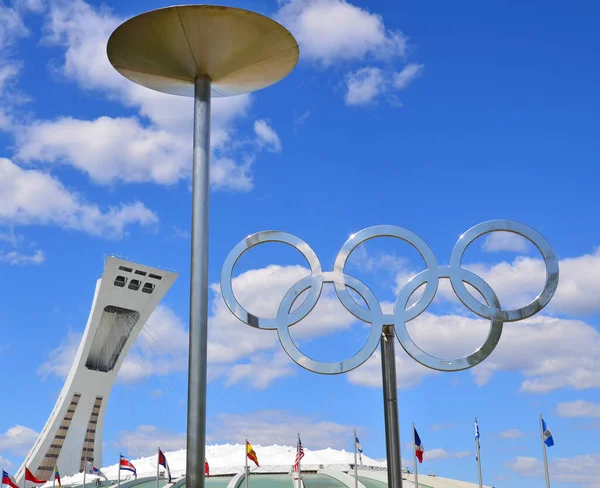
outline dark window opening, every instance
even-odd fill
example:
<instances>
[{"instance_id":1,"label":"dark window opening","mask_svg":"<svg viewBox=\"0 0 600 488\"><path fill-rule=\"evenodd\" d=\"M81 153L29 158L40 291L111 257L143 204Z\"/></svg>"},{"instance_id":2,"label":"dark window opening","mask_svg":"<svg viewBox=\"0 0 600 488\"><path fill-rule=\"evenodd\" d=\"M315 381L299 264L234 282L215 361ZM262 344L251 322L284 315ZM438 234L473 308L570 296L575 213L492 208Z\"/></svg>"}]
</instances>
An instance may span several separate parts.
<instances>
[{"instance_id":1,"label":"dark window opening","mask_svg":"<svg viewBox=\"0 0 600 488\"><path fill-rule=\"evenodd\" d=\"M141 283L140 281L136 279L132 279L129 284L128 288L133 290L136 291L139 289Z\"/></svg>"},{"instance_id":2,"label":"dark window opening","mask_svg":"<svg viewBox=\"0 0 600 488\"><path fill-rule=\"evenodd\" d=\"M117 276L114 282L114 285L118 287L124 287L127 281L127 279L123 276Z\"/></svg>"},{"instance_id":3,"label":"dark window opening","mask_svg":"<svg viewBox=\"0 0 600 488\"><path fill-rule=\"evenodd\" d=\"M153 292L155 285L147 282L146 284L145 282L142 291L142 292L147 293L149 294Z\"/></svg>"},{"instance_id":4,"label":"dark window opening","mask_svg":"<svg viewBox=\"0 0 600 488\"><path fill-rule=\"evenodd\" d=\"M119 270L125 271L127 272L131 272L133 271L132 268L127 267L123 266L119 266Z\"/></svg>"},{"instance_id":5,"label":"dark window opening","mask_svg":"<svg viewBox=\"0 0 600 488\"><path fill-rule=\"evenodd\" d=\"M149 274L149 277L155 279L161 280L163 278L159 275L153 274Z\"/></svg>"}]
</instances>

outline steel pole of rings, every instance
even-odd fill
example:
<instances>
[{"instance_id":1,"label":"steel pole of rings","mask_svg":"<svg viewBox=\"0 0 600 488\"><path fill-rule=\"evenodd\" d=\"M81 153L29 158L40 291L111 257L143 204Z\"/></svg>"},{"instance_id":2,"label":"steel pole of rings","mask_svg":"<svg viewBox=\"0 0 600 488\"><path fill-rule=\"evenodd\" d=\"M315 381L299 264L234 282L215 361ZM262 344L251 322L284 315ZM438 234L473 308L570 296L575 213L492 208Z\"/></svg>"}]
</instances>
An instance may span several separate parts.
<instances>
[{"instance_id":1,"label":"steel pole of rings","mask_svg":"<svg viewBox=\"0 0 600 488\"><path fill-rule=\"evenodd\" d=\"M397 226L381 225L368 228L353 234L342 247L335 259L333 272L323 272L318 257L306 242L294 235L281 231L263 231L245 238L234 247L226 258L221 273L221 292L227 307L239 320L255 328L266 330L276 330L282 347L291 359L306 370L322 374L341 374L358 367L370 358L381 341L382 367L389 488L402 487L394 340L394 334L406 353L417 362L431 369L446 372L461 371L475 366L483 361L493 352L501 337L504 322L514 322L533 316L547 305L557 289L559 278L558 260L547 240L540 233L525 225L511 220L493 220L476 225L460 236L451 254L448 266L439 266L431 249L420 237L408 230ZM494 231L510 232L523 236L536 246L545 261L546 277L543 291L526 306L513 310L503 310L496 294L488 283L478 275L461 267L463 255L470 244L479 237ZM293 247L304 255L312 274L301 279L288 290L280 304L275 318L263 318L250 313L239 303L232 289L233 270L239 258L251 248L266 242L280 242ZM449 279L457 296L466 307L479 316L490 320L490 330L484 344L467 356L449 360L438 358L420 349L408 334L406 324L424 312L434 300L441 277ZM289 328L307 316L318 303L324 283L333 283L337 297L348 311L358 319L371 325L370 333L363 347L352 357L336 362L317 361L303 354L291 338ZM384 314L376 297L366 284L345 272L347 260L356 247L364 242L378 237L392 237L405 241L417 250L425 262L426 269L411 278L400 291L391 314ZM473 297L465 286L465 282L475 288L485 300L485 304ZM424 293L409 307L410 296L424 284ZM350 296L349 287L362 298L367 308L360 305ZM307 296L297 309L293 309L294 303L305 291Z\"/></svg>"},{"instance_id":2,"label":"steel pole of rings","mask_svg":"<svg viewBox=\"0 0 600 488\"><path fill-rule=\"evenodd\" d=\"M244 9L207 5L189 5L164 8L147 12L127 20L112 33L107 45L108 59L116 70L128 79L147 88L173 95L194 97L193 159L192 172L192 232L190 278L190 320L188 374L188 406L186 484L187 488L205 488L204 472L206 431L207 339L208 320L209 208L210 170L210 126L211 98L235 96L256 91L278 82L290 73L298 61L299 49L296 40L284 27L268 17Z\"/></svg>"}]
</instances>

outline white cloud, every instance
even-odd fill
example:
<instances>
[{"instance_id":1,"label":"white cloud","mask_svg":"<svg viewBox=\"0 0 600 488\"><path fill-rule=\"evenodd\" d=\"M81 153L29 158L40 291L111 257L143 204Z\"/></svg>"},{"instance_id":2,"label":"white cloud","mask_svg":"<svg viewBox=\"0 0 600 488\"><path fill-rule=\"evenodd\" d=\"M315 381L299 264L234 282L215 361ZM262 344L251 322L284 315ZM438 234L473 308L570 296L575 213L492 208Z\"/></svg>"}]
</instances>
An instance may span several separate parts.
<instances>
[{"instance_id":1,"label":"white cloud","mask_svg":"<svg viewBox=\"0 0 600 488\"><path fill-rule=\"evenodd\" d=\"M486 235L482 248L485 252L507 251L511 251L525 253L531 249L531 245L527 239L517 234L511 232L497 231Z\"/></svg>"},{"instance_id":2,"label":"white cloud","mask_svg":"<svg viewBox=\"0 0 600 488\"><path fill-rule=\"evenodd\" d=\"M551 477L554 481L563 483L582 484L584 488L595 488L600 477L600 454L587 454L569 458L549 459L549 469ZM544 477L543 461L530 457L517 457L507 463L507 468L517 473L522 476L537 477Z\"/></svg>"},{"instance_id":3,"label":"white cloud","mask_svg":"<svg viewBox=\"0 0 600 488\"><path fill-rule=\"evenodd\" d=\"M124 449L126 452L133 453L138 457L149 456L156 453L158 445L163 452L185 449L187 439L185 433L175 433L160 429L152 425L138 425L134 431L119 431L115 440L108 443L113 447L119 449Z\"/></svg>"},{"instance_id":4,"label":"white cloud","mask_svg":"<svg viewBox=\"0 0 600 488\"><path fill-rule=\"evenodd\" d=\"M301 432L303 445L312 449L330 448L339 449L347 446L347 435L354 428L364 431L360 426L350 426L284 411L274 410L262 410L243 414L234 414L222 413L217 416L214 422L208 422L211 427L206 440L215 443L228 443L244 442L246 438L252 439L252 444L267 445L286 445Z\"/></svg>"},{"instance_id":5,"label":"white cloud","mask_svg":"<svg viewBox=\"0 0 600 488\"><path fill-rule=\"evenodd\" d=\"M27 162L37 162L69 164L86 173L97 183L106 184L119 180L126 182L153 182L171 185L189 174L191 163L187 157L190 153L187 142L181 137L160 129L143 127L136 118L112 118L104 116L94 120L77 120L66 116L53 121L38 122L27 128L18 138L18 159Z\"/></svg>"},{"instance_id":6,"label":"white cloud","mask_svg":"<svg viewBox=\"0 0 600 488\"><path fill-rule=\"evenodd\" d=\"M505 439L517 439L523 437L523 432L518 429L514 428L512 428L505 431L501 432L500 431L499 437Z\"/></svg>"},{"instance_id":7,"label":"white cloud","mask_svg":"<svg viewBox=\"0 0 600 488\"><path fill-rule=\"evenodd\" d=\"M425 452L424 458L428 460L447 459L458 459L463 458L468 456L472 453L468 451L453 452L449 452L441 448L435 448L433 449L427 449L426 454Z\"/></svg>"},{"instance_id":8,"label":"white cloud","mask_svg":"<svg viewBox=\"0 0 600 488\"><path fill-rule=\"evenodd\" d=\"M417 77L421 75L424 65L420 64L411 63L406 65L401 72L394 74L393 84L396 89L400 90L404 89L410 85Z\"/></svg>"},{"instance_id":9,"label":"white cloud","mask_svg":"<svg viewBox=\"0 0 600 488\"><path fill-rule=\"evenodd\" d=\"M346 105L366 105L375 101L380 95L396 90L401 90L405 88L419 75L422 70L422 65L409 64L400 72L391 75L382 69L375 67L363 67L353 72L347 73L345 81L347 90L345 96Z\"/></svg>"},{"instance_id":10,"label":"white cloud","mask_svg":"<svg viewBox=\"0 0 600 488\"><path fill-rule=\"evenodd\" d=\"M276 18L292 32L298 41L303 58L329 65L337 61L361 60L367 57L382 59L388 59L398 56L404 56L406 48L406 37L399 31L394 31L386 28L381 16L356 6L344 0L285 0L276 14Z\"/></svg>"},{"instance_id":11,"label":"white cloud","mask_svg":"<svg viewBox=\"0 0 600 488\"><path fill-rule=\"evenodd\" d=\"M580 417L585 418L591 418L600 419L600 404L581 400L570 402L562 402L557 405L556 411L561 417L572 418L576 418Z\"/></svg>"},{"instance_id":12,"label":"white cloud","mask_svg":"<svg viewBox=\"0 0 600 488\"><path fill-rule=\"evenodd\" d=\"M273 128L264 120L256 120L254 124L254 130L256 134L256 140L259 147L267 147L270 152L280 152L282 148L280 140L277 134Z\"/></svg>"},{"instance_id":13,"label":"white cloud","mask_svg":"<svg viewBox=\"0 0 600 488\"><path fill-rule=\"evenodd\" d=\"M59 181L48 174L35 170L24 170L7 159L0 158L0 192L3 196L0 206L0 221L14 225L52 225L67 229L79 230L98 237L113 238L120 238L124 236L129 225L136 224L147 226L157 223L158 217L141 203L121 204L103 211L96 205L85 202L81 197L68 191Z\"/></svg>"},{"instance_id":14,"label":"white cloud","mask_svg":"<svg viewBox=\"0 0 600 488\"><path fill-rule=\"evenodd\" d=\"M86 173L96 182L107 184L115 181L136 182L152 181L161 184L170 184L190 177L191 172L193 104L189 98L172 96L152 91L127 80L113 69L106 56L106 43L111 32L124 20L114 15L106 8L95 9L82 0L65 1L58 0L51 3L46 29L46 44L64 46L65 55L59 68L63 75L74 81L84 90L98 90L106 93L110 98L138 111L143 120L134 117L120 118L100 117L94 120L82 120L67 118L37 122L30 127L19 127L14 130L17 140L17 152L22 161L69 164ZM245 150L247 143L235 136L234 124L245 116L252 100L249 95L213 100L211 114L211 146L213 150L213 173L218 176L212 179L215 188L238 191L248 191L253 188L249 162L254 159L259 146L255 144ZM268 141L259 136L262 146L270 150L278 151L281 145L272 128L259 125L262 136L272 137ZM271 129L271 135L265 129Z\"/></svg>"},{"instance_id":15,"label":"white cloud","mask_svg":"<svg viewBox=\"0 0 600 488\"><path fill-rule=\"evenodd\" d=\"M251 357L249 362L236 364L230 367L225 374L226 376L225 385L230 386L240 384L253 389L264 389L271 385L277 379L283 377L293 375L297 368L285 352L281 351L274 354L270 354Z\"/></svg>"},{"instance_id":16,"label":"white cloud","mask_svg":"<svg viewBox=\"0 0 600 488\"><path fill-rule=\"evenodd\" d=\"M600 311L600 247L595 249L592 253L572 258L567 258L559 260L560 272L560 279L557 291L547 309L559 313L578 315L590 315ZM545 267L542 258L518 257L511 263L503 262L494 265L482 264L471 264L464 266L473 271L487 281L497 294L504 308L523 305L534 298L541 292L545 275Z\"/></svg>"},{"instance_id":17,"label":"white cloud","mask_svg":"<svg viewBox=\"0 0 600 488\"><path fill-rule=\"evenodd\" d=\"M520 373L524 378L521 385L521 390L533 393L543 393L563 388L581 390L600 387L600 359L597 353L600 348L600 333L593 327L581 321L559 319L545 316L538 316L521 322L505 324L502 337L496 349L487 360L470 370L475 382L481 386L488 383L496 371L512 371ZM486 321L459 316L437 316L426 312L409 324L409 332L418 345L431 354L444 358L461 356L473 350L482 344L488 329ZM424 376L433 374L432 370L425 368L408 357L401 347L397 346L398 387L408 388L419 384ZM349 373L350 382L374 387L381 385L380 358L377 352L363 367ZM546 351L553 351L550 356Z\"/></svg>"},{"instance_id":18,"label":"white cloud","mask_svg":"<svg viewBox=\"0 0 600 488\"><path fill-rule=\"evenodd\" d=\"M4 433L0 433L0 451L6 452L16 456L23 456L27 454L38 436L38 433L31 429L20 425L16 425L10 428Z\"/></svg>"},{"instance_id":19,"label":"white cloud","mask_svg":"<svg viewBox=\"0 0 600 488\"><path fill-rule=\"evenodd\" d=\"M346 81L347 91L345 96L345 100L348 105L365 105L374 101L381 91L385 90L385 81L383 73L381 69L373 67L366 67L350 73L346 77Z\"/></svg>"},{"instance_id":20,"label":"white cloud","mask_svg":"<svg viewBox=\"0 0 600 488\"><path fill-rule=\"evenodd\" d=\"M4 262L12 265L33 264L40 264L44 262L45 258L45 254L41 250L37 250L32 254L26 254L16 251L10 251L8 252L0 251L0 262Z\"/></svg>"},{"instance_id":21,"label":"white cloud","mask_svg":"<svg viewBox=\"0 0 600 488\"><path fill-rule=\"evenodd\" d=\"M1 456L0 457L0 465L7 469L10 469L14 467L14 464L9 460Z\"/></svg>"}]
</instances>

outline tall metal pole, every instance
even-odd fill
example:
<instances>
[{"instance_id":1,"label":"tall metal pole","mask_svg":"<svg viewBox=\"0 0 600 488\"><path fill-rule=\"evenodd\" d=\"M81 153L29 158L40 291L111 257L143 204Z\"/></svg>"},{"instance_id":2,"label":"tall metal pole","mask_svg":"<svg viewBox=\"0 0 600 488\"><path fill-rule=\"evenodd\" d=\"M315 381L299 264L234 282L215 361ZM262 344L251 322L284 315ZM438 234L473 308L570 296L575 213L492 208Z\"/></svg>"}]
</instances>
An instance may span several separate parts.
<instances>
[{"instance_id":1,"label":"tall metal pole","mask_svg":"<svg viewBox=\"0 0 600 488\"><path fill-rule=\"evenodd\" d=\"M356 441L357 437L356 433L356 429L354 429L354 472L355 484L355 488L358 488L358 479L357 460L357 445Z\"/></svg>"},{"instance_id":2,"label":"tall metal pole","mask_svg":"<svg viewBox=\"0 0 600 488\"><path fill-rule=\"evenodd\" d=\"M120 478L121 464L121 460L122 456L121 453L119 457L118 472L118 480L117 487L120 488Z\"/></svg>"},{"instance_id":3,"label":"tall metal pole","mask_svg":"<svg viewBox=\"0 0 600 488\"><path fill-rule=\"evenodd\" d=\"M414 467L414 471L415 487L418 488L419 484L418 483L418 469L416 451L416 432L414 423L412 424L413 436L413 449Z\"/></svg>"},{"instance_id":4,"label":"tall metal pole","mask_svg":"<svg viewBox=\"0 0 600 488\"><path fill-rule=\"evenodd\" d=\"M159 468L160 464L160 447L158 447L157 456L156 478L156 488L159 488L159 477L160 473Z\"/></svg>"},{"instance_id":5,"label":"tall metal pole","mask_svg":"<svg viewBox=\"0 0 600 488\"><path fill-rule=\"evenodd\" d=\"M546 484L546 488L550 488L550 480L548 466L546 448L544 437L543 421L542 414L540 414L540 428L542 445L543 451L543 455L545 474Z\"/></svg>"},{"instance_id":6,"label":"tall metal pole","mask_svg":"<svg viewBox=\"0 0 600 488\"><path fill-rule=\"evenodd\" d=\"M205 457L206 423L207 343L208 296L209 207L210 164L210 132L211 82L208 77L200 76L195 81L193 149L192 225L191 248L191 267L188 390L187 445L186 480L186 488L204 488L205 482L203 464Z\"/></svg>"},{"instance_id":7,"label":"tall metal pole","mask_svg":"<svg viewBox=\"0 0 600 488\"><path fill-rule=\"evenodd\" d=\"M382 368L386 443L388 482L388 488L402 488L401 455L400 447L397 390L395 355L394 347L395 337L393 326L387 325L383 327L383 334L381 342L381 354Z\"/></svg>"},{"instance_id":8,"label":"tall metal pole","mask_svg":"<svg viewBox=\"0 0 600 488\"><path fill-rule=\"evenodd\" d=\"M476 444L477 459L478 465L478 474L479 488L483 488L482 479L481 459L480 452L480 440L476 432L476 438L475 436ZM476 417L475 420L475 425L478 426L478 422Z\"/></svg>"},{"instance_id":9,"label":"tall metal pole","mask_svg":"<svg viewBox=\"0 0 600 488\"><path fill-rule=\"evenodd\" d=\"M246 438L245 451L245 488L248 488L249 484L249 480L248 478L249 474L248 459L248 442Z\"/></svg>"}]
</instances>

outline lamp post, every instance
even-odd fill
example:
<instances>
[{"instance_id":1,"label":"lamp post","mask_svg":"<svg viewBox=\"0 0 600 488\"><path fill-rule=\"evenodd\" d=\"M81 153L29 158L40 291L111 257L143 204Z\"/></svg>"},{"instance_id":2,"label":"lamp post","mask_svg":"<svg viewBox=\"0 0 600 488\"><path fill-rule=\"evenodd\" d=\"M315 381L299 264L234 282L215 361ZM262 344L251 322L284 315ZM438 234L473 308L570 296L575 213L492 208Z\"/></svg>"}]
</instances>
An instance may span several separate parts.
<instances>
[{"instance_id":1,"label":"lamp post","mask_svg":"<svg viewBox=\"0 0 600 488\"><path fill-rule=\"evenodd\" d=\"M187 5L170 7L147 12L130 19L118 27L110 37L107 47L108 59L118 72L135 83L160 92L194 98L192 214L189 352L186 488L203 488L206 430L207 336L208 304L210 150L210 124L211 98L233 96L252 92L270 86L288 75L297 63L299 50L296 40L286 29L272 19L250 11L235 8L206 5Z\"/></svg>"}]
</instances>

